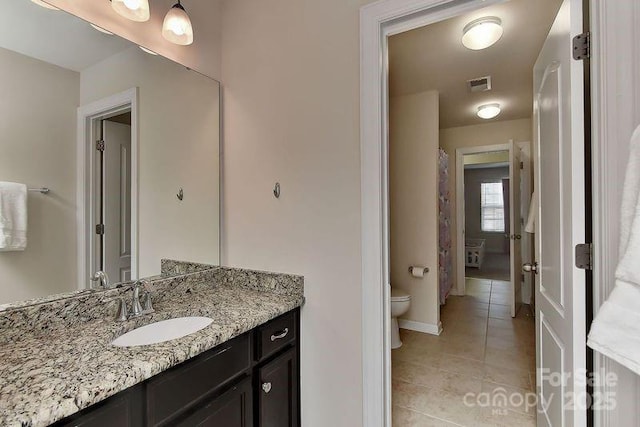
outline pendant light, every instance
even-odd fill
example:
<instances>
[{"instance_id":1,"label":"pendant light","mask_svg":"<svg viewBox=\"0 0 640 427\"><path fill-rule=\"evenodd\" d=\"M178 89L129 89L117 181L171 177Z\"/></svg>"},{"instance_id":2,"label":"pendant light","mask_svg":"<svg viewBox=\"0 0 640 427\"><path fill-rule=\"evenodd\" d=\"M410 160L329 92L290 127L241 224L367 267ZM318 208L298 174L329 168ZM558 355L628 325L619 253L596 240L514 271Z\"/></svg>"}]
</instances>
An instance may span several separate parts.
<instances>
[{"instance_id":1,"label":"pendant light","mask_svg":"<svg viewBox=\"0 0 640 427\"><path fill-rule=\"evenodd\" d=\"M479 50L487 48L496 43L503 36L503 29L501 20L497 17L484 17L470 22L463 28L462 44L469 49L474 50Z\"/></svg>"},{"instance_id":2,"label":"pendant light","mask_svg":"<svg viewBox=\"0 0 640 427\"><path fill-rule=\"evenodd\" d=\"M148 0L111 0L112 8L120 15L130 20L137 22L147 22L150 18L150 9Z\"/></svg>"},{"instance_id":3,"label":"pendant light","mask_svg":"<svg viewBox=\"0 0 640 427\"><path fill-rule=\"evenodd\" d=\"M178 1L167 13L164 19L162 30L163 37L170 42L179 45L188 45L192 44L194 38L192 25L190 19L180 1Z\"/></svg>"}]
</instances>

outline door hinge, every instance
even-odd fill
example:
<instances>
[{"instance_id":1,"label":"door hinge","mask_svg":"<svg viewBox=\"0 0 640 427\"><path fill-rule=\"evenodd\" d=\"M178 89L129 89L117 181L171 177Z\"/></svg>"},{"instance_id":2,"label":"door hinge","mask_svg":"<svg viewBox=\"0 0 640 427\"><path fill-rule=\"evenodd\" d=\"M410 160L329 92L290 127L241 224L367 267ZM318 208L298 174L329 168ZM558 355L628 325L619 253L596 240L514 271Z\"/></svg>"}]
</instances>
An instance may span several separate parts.
<instances>
[{"instance_id":1,"label":"door hinge","mask_svg":"<svg viewBox=\"0 0 640 427\"><path fill-rule=\"evenodd\" d=\"M103 224L96 224L96 234L99 235L104 235L105 233L105 225Z\"/></svg>"},{"instance_id":2,"label":"door hinge","mask_svg":"<svg viewBox=\"0 0 640 427\"><path fill-rule=\"evenodd\" d=\"M523 170L524 168L524 162L521 161L519 167L520 165L520 169Z\"/></svg>"},{"instance_id":3,"label":"door hinge","mask_svg":"<svg viewBox=\"0 0 640 427\"><path fill-rule=\"evenodd\" d=\"M105 141L103 140L100 140L96 141L96 150L99 151L103 152L105 149Z\"/></svg>"},{"instance_id":4,"label":"door hinge","mask_svg":"<svg viewBox=\"0 0 640 427\"><path fill-rule=\"evenodd\" d=\"M590 58L591 49L590 36L590 32L585 32L574 37L572 42L573 52L573 58L576 60L582 60Z\"/></svg>"},{"instance_id":5,"label":"door hinge","mask_svg":"<svg viewBox=\"0 0 640 427\"><path fill-rule=\"evenodd\" d=\"M593 270L593 244L589 243L575 245L575 264L577 268L587 270Z\"/></svg>"}]
</instances>

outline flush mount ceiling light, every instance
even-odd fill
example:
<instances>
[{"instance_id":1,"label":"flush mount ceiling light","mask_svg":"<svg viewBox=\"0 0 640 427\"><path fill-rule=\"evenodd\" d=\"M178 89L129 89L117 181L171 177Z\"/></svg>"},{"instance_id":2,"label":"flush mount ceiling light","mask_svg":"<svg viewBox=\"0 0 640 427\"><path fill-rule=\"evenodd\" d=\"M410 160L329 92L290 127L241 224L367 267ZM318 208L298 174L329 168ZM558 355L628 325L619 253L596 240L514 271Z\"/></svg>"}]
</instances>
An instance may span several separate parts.
<instances>
[{"instance_id":1,"label":"flush mount ceiling light","mask_svg":"<svg viewBox=\"0 0 640 427\"><path fill-rule=\"evenodd\" d=\"M500 18L494 17L483 17L470 22L463 28L462 44L469 49L474 50L479 50L487 48L496 43L503 36L503 29Z\"/></svg>"},{"instance_id":2,"label":"flush mount ceiling light","mask_svg":"<svg viewBox=\"0 0 640 427\"><path fill-rule=\"evenodd\" d=\"M113 35L113 33L103 28L91 23L90 25L96 30L104 34L111 35Z\"/></svg>"},{"instance_id":3,"label":"flush mount ceiling light","mask_svg":"<svg viewBox=\"0 0 640 427\"><path fill-rule=\"evenodd\" d=\"M479 118L486 119L490 119L494 118L499 115L501 111L500 104L496 103L488 104L479 106L477 110L477 114Z\"/></svg>"},{"instance_id":4,"label":"flush mount ceiling light","mask_svg":"<svg viewBox=\"0 0 640 427\"><path fill-rule=\"evenodd\" d=\"M58 10L60 9L56 7L45 2L41 0L30 0L34 3L42 7L52 10Z\"/></svg>"},{"instance_id":5,"label":"flush mount ceiling light","mask_svg":"<svg viewBox=\"0 0 640 427\"><path fill-rule=\"evenodd\" d=\"M189 45L193 43L193 28L189 17L179 0L167 13L164 19L162 30L162 34L165 39L175 44L182 45Z\"/></svg>"},{"instance_id":6,"label":"flush mount ceiling light","mask_svg":"<svg viewBox=\"0 0 640 427\"><path fill-rule=\"evenodd\" d=\"M150 9L148 0L111 0L112 8L120 15L130 20L137 22L147 22L150 18Z\"/></svg>"}]
</instances>

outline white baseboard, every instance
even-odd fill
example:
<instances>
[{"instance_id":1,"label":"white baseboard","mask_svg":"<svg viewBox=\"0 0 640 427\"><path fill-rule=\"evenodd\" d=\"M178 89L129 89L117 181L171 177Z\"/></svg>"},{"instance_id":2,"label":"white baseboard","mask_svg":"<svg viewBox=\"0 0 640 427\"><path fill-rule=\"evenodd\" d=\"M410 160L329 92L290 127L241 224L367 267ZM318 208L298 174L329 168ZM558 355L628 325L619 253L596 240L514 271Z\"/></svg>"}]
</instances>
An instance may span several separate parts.
<instances>
[{"instance_id":1,"label":"white baseboard","mask_svg":"<svg viewBox=\"0 0 640 427\"><path fill-rule=\"evenodd\" d=\"M437 324L432 324L403 319L398 319L398 323L400 328L435 335L439 335L443 331L441 321Z\"/></svg>"}]
</instances>

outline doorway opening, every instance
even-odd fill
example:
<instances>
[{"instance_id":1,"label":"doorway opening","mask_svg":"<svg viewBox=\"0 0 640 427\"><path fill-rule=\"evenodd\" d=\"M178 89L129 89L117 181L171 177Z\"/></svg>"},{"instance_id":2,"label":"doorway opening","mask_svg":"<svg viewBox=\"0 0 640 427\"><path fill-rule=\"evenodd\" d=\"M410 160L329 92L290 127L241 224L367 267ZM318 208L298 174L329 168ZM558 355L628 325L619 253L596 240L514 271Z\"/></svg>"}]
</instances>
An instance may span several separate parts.
<instances>
[{"instance_id":1,"label":"doorway opening","mask_svg":"<svg viewBox=\"0 0 640 427\"><path fill-rule=\"evenodd\" d=\"M78 220L79 249L79 290L100 286L98 280L103 272L109 282L123 282L138 279L137 238L138 159L137 116L137 89L133 89L93 102L78 109L79 130L78 139L78 195L80 212Z\"/></svg>"},{"instance_id":2,"label":"doorway opening","mask_svg":"<svg viewBox=\"0 0 640 427\"><path fill-rule=\"evenodd\" d=\"M584 335L584 295L569 295L568 270L579 280L579 273L572 269L572 242L584 238L583 216L584 171L569 167L582 161L584 119L580 108L582 81L572 69L581 69L570 57L572 13L580 9L575 0L548 0L532 9L526 0L515 0L471 8L444 16L442 10L434 11L435 21L421 26L398 25L398 32L388 32L388 109L382 109L388 116L388 169L388 226L382 228L388 239L388 265L383 262L389 285L390 316L390 414L395 426L439 422L457 425L536 425L539 418L557 426L570 416L579 424L587 412L569 412L558 395L551 408L538 403L560 393L543 380L542 372L572 373L575 381L567 387L582 392L579 373L585 364L584 348L571 344ZM503 24L495 41L482 49L466 48L456 36L484 19ZM561 187L560 192L538 192L536 203L532 203L533 188L551 188L552 181ZM504 395L507 404L482 406L481 398L492 402ZM562 193L572 196L573 205L565 204ZM539 277L523 273L523 263ZM536 300L542 299L541 307L532 308ZM526 238L522 229L532 223ZM572 305L571 319L564 316ZM570 360L564 357L571 345ZM577 87L575 94L566 88Z\"/></svg>"},{"instance_id":3,"label":"doorway opening","mask_svg":"<svg viewBox=\"0 0 640 427\"><path fill-rule=\"evenodd\" d=\"M94 179L91 203L94 207L95 216L93 221L97 236L93 262L97 271L103 271L113 282L126 282L131 280L132 257L131 248L131 174L132 167L131 158L131 109L101 118L94 119L94 128L98 131L95 155L96 173Z\"/></svg>"}]
</instances>

